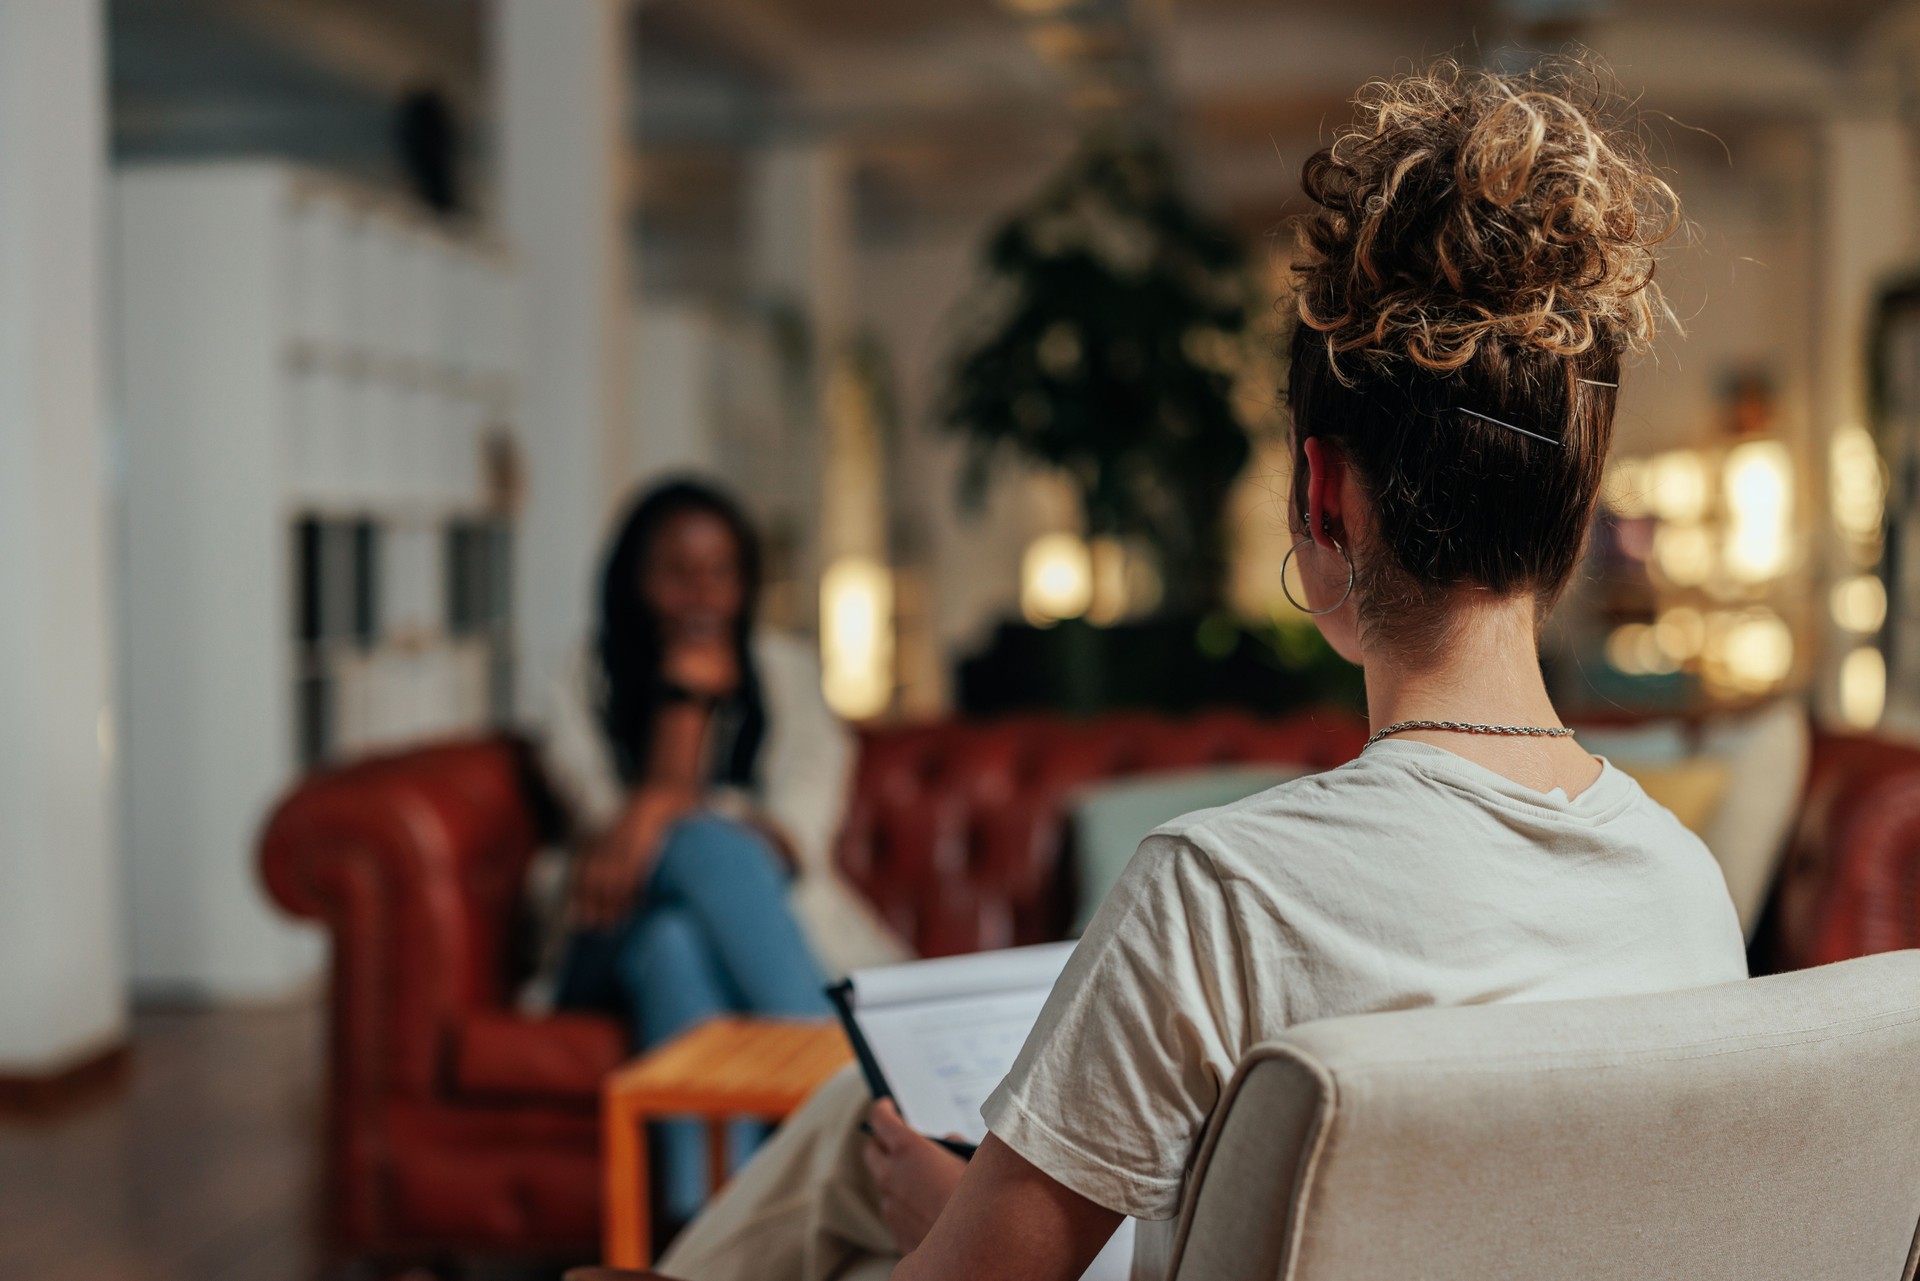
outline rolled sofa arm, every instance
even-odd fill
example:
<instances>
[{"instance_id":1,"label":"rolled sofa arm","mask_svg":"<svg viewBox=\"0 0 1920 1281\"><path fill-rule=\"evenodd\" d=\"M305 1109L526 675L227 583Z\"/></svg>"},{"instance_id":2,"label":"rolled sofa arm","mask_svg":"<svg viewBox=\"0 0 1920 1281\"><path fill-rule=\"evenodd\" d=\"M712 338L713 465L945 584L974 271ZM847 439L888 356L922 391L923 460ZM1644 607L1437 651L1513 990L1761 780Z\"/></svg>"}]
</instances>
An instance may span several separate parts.
<instances>
[{"instance_id":1,"label":"rolled sofa arm","mask_svg":"<svg viewBox=\"0 0 1920 1281\"><path fill-rule=\"evenodd\" d=\"M500 939L537 838L522 788L523 748L503 737L443 744L317 774L297 786L270 817L260 842L260 870L271 897L290 914L322 921L331 935L334 994L333 1069L342 1098L363 1100L431 1092L454 1018L475 1005L498 1000Z\"/></svg>"}]
</instances>

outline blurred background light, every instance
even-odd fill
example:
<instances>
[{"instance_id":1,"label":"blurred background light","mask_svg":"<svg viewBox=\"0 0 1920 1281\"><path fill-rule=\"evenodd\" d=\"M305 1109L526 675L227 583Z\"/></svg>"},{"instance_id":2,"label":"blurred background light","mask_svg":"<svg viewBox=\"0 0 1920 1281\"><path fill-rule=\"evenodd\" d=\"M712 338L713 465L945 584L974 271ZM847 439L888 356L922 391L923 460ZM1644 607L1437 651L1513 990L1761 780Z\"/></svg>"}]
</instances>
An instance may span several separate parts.
<instances>
[{"instance_id":1,"label":"blurred background light","mask_svg":"<svg viewBox=\"0 0 1920 1281\"><path fill-rule=\"evenodd\" d=\"M1794 636L1785 621L1769 609L1755 609L1738 612L1717 612L1707 617L1707 634L1703 654L1705 675L1710 685L1726 695L1754 695L1765 693L1785 681L1792 671L1795 655Z\"/></svg>"},{"instance_id":2,"label":"blurred background light","mask_svg":"<svg viewBox=\"0 0 1920 1281\"><path fill-rule=\"evenodd\" d=\"M1093 602L1094 589L1092 556L1085 541L1071 533L1053 533L1036 538L1024 553L1021 576L1021 607L1029 621L1039 625L1084 616Z\"/></svg>"},{"instance_id":3,"label":"blurred background light","mask_svg":"<svg viewBox=\"0 0 1920 1281\"><path fill-rule=\"evenodd\" d=\"M1857 425L1838 430L1830 445L1830 497L1834 524L1855 543L1856 560L1866 557L1866 564L1878 555L1878 543L1884 519L1887 484L1885 468L1870 433Z\"/></svg>"},{"instance_id":4,"label":"blurred background light","mask_svg":"<svg viewBox=\"0 0 1920 1281\"><path fill-rule=\"evenodd\" d=\"M1705 583L1713 574L1716 562L1714 541L1706 526L1695 523L1663 524L1655 533L1653 543L1653 560L1660 573L1676 587L1693 587Z\"/></svg>"},{"instance_id":5,"label":"blurred background light","mask_svg":"<svg viewBox=\"0 0 1920 1281\"><path fill-rule=\"evenodd\" d=\"M1669 522L1695 522L1705 517L1711 494L1711 485L1707 465L1700 453L1692 450L1673 450L1654 456L1647 465L1647 503L1652 513Z\"/></svg>"},{"instance_id":6,"label":"blurred background light","mask_svg":"<svg viewBox=\"0 0 1920 1281\"><path fill-rule=\"evenodd\" d=\"M1661 613L1654 626L1655 639L1662 652L1675 662L1683 662L1698 656L1704 646L1706 635L1705 618L1697 608L1682 605L1671 607Z\"/></svg>"},{"instance_id":7,"label":"blurred background light","mask_svg":"<svg viewBox=\"0 0 1920 1281\"><path fill-rule=\"evenodd\" d=\"M823 692L832 710L849 719L865 719L886 710L893 689L893 595L891 575L885 566L867 557L849 556L834 562L823 575L821 590Z\"/></svg>"},{"instance_id":8,"label":"blurred background light","mask_svg":"<svg viewBox=\"0 0 1920 1281\"><path fill-rule=\"evenodd\" d=\"M1677 658L1666 650L1654 626L1642 623L1629 623L1616 628L1609 636L1606 647L1608 661L1616 670L1628 675L1668 675L1680 669Z\"/></svg>"},{"instance_id":9,"label":"blurred background light","mask_svg":"<svg viewBox=\"0 0 1920 1281\"><path fill-rule=\"evenodd\" d=\"M1609 511L1624 519L1636 519L1646 517L1651 510L1648 503L1649 467L1643 459L1625 457L1615 459L1608 467L1602 482L1602 501Z\"/></svg>"},{"instance_id":10,"label":"blurred background light","mask_svg":"<svg viewBox=\"0 0 1920 1281\"><path fill-rule=\"evenodd\" d=\"M1844 579L1833 586L1830 596L1831 614L1836 624L1845 630L1865 636L1879 631L1885 620L1887 611L1887 597L1884 584L1877 575L1863 574Z\"/></svg>"},{"instance_id":11,"label":"blurred background light","mask_svg":"<svg viewBox=\"0 0 1920 1281\"><path fill-rule=\"evenodd\" d=\"M1884 657L1880 650L1871 646L1862 646L1851 651L1842 662L1839 683L1840 705L1842 716L1849 726L1858 729L1871 729L1879 722L1885 706L1887 677Z\"/></svg>"},{"instance_id":12,"label":"blurred background light","mask_svg":"<svg viewBox=\"0 0 1920 1281\"><path fill-rule=\"evenodd\" d=\"M1754 440L1737 445L1728 454L1723 474L1723 491L1728 517L1725 558L1728 571L1738 582L1761 583L1778 577L1789 567L1793 493L1791 459L1784 443L1772 440Z\"/></svg>"}]
</instances>

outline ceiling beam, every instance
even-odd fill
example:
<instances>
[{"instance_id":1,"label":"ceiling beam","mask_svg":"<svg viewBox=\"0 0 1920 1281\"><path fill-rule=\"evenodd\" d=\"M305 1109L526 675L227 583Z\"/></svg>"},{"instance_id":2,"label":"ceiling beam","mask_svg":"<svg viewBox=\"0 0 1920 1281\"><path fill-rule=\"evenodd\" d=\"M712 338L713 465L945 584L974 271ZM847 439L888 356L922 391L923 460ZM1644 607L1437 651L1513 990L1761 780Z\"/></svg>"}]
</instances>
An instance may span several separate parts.
<instances>
[{"instance_id":1,"label":"ceiling beam","mask_svg":"<svg viewBox=\"0 0 1920 1281\"><path fill-rule=\"evenodd\" d=\"M675 13L700 26L745 63L758 68L803 98L831 87L830 58L826 49L795 22L788 7L770 0L701 0L688 4L674 4ZM645 0L646 7L664 7L673 0Z\"/></svg>"}]
</instances>

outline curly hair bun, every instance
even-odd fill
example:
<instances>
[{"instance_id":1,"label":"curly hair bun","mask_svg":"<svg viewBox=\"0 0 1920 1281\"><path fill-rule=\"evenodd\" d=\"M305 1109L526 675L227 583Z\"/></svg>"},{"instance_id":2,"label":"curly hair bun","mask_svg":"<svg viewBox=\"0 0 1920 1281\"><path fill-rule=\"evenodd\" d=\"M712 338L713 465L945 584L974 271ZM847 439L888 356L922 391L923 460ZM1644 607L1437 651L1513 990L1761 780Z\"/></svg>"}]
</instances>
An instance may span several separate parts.
<instances>
[{"instance_id":1,"label":"curly hair bun","mask_svg":"<svg viewBox=\"0 0 1920 1281\"><path fill-rule=\"evenodd\" d=\"M1403 360L1439 374L1459 370L1490 344L1591 361L1648 346L1666 309L1654 280L1655 248L1680 225L1677 196L1649 165L1637 134L1607 123L1609 95L1592 63L1568 59L1519 76L1469 69L1448 58L1422 71L1368 84L1356 99L1356 121L1305 164L1302 185L1317 208L1301 221L1295 270L1299 321L1323 336L1332 366L1345 356L1388 366Z\"/></svg>"}]
</instances>

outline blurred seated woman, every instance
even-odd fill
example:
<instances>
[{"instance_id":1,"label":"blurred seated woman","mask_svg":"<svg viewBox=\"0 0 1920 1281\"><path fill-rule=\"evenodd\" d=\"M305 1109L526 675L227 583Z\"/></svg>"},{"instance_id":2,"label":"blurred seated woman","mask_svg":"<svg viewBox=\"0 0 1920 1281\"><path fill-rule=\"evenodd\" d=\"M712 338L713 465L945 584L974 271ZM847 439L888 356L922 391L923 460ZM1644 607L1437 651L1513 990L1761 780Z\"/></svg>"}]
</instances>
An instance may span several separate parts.
<instances>
[{"instance_id":1,"label":"blurred seated woman","mask_svg":"<svg viewBox=\"0 0 1920 1281\"><path fill-rule=\"evenodd\" d=\"M821 1090L661 1261L662 1272L696 1281L892 1275L896 1281L1072 1281L1128 1215L1138 1219L1133 1277L1164 1276L1191 1161L1235 1067L1252 1047L1306 1020L1422 1006L1567 999L1679 989L1745 977L1744 943L1723 878L1703 845L1629 777L1577 745L1550 702L1536 655L1539 623L1577 568L1608 450L1623 356L1649 343L1662 308L1652 282L1655 246L1677 222L1675 200L1627 135L1604 127L1581 72L1508 77L1444 64L1363 89L1356 122L1306 163L1289 376L1293 473L1288 513L1308 611L1337 652L1363 667L1372 737L1356 761L1163 826L1148 836L1089 927L1008 1076L982 1109L990 1133L970 1164L948 1155L842 1077Z\"/></svg>"},{"instance_id":2,"label":"blurred seated woman","mask_svg":"<svg viewBox=\"0 0 1920 1281\"><path fill-rule=\"evenodd\" d=\"M830 854L849 783L850 737L822 701L818 665L799 642L755 630L760 549L740 509L713 488L678 480L639 499L611 544L602 574L596 646L560 691L550 722L545 764L582 834L552 912L548 955L559 962L553 1001L561 1007L611 1009L630 1018L636 1047L653 1047L701 1021L726 1013L827 1018L826 972L905 958L906 951L833 871ZM683 1222L699 1208L707 1187L704 1135L691 1123L660 1127L666 1215ZM743 1129L735 1148L748 1146L758 1134Z\"/></svg>"}]
</instances>

